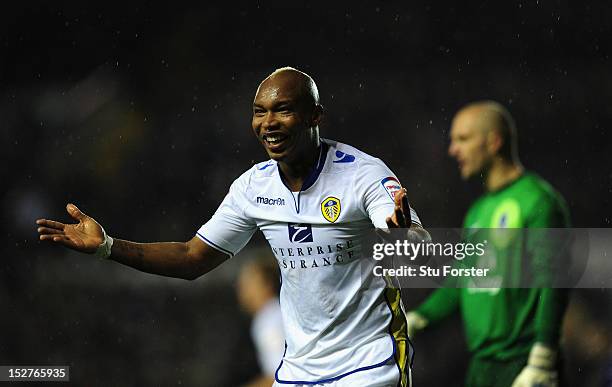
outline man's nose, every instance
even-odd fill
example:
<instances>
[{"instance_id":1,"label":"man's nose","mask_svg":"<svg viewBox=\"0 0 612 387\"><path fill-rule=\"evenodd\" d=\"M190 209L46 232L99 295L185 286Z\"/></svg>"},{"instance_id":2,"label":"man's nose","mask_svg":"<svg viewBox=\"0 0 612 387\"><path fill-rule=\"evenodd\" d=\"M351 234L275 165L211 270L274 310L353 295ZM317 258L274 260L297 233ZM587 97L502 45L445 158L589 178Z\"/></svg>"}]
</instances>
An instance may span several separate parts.
<instances>
[{"instance_id":1,"label":"man's nose","mask_svg":"<svg viewBox=\"0 0 612 387\"><path fill-rule=\"evenodd\" d=\"M275 127L278 123L276 116L273 112L268 112L264 117L262 123L262 127L266 129L268 128Z\"/></svg>"},{"instance_id":2,"label":"man's nose","mask_svg":"<svg viewBox=\"0 0 612 387\"><path fill-rule=\"evenodd\" d=\"M457 149L456 145L452 142L449 144L448 151L449 156L454 157L456 157L457 153Z\"/></svg>"}]
</instances>

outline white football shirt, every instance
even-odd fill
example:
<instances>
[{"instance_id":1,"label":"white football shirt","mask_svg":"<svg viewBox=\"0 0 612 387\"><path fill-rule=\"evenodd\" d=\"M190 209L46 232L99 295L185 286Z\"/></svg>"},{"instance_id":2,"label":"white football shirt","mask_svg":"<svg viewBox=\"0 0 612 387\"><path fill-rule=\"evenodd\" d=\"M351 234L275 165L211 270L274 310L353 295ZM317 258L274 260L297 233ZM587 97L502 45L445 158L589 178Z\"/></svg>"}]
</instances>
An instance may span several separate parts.
<instances>
[{"instance_id":1,"label":"white football shirt","mask_svg":"<svg viewBox=\"0 0 612 387\"><path fill-rule=\"evenodd\" d=\"M394 210L393 195L402 188L397 178L382 161L345 144L322 139L319 161L299 193L292 193L284 183L277 163L272 160L255 165L235 180L222 203L211 219L198 230L197 235L211 246L232 256L244 247L257 229L262 231L279 263L281 278L280 301L286 338L285 354L275 374L277 382L309 384L333 381L353 373L381 366L394 357L398 349L390 328L393 313L385 296L385 280L379 277L362 278L360 261L368 258L361 252L362 242L374 227L386 228L386 219ZM410 211L412 223L421 224L416 213L411 207Z\"/></svg>"}]
</instances>

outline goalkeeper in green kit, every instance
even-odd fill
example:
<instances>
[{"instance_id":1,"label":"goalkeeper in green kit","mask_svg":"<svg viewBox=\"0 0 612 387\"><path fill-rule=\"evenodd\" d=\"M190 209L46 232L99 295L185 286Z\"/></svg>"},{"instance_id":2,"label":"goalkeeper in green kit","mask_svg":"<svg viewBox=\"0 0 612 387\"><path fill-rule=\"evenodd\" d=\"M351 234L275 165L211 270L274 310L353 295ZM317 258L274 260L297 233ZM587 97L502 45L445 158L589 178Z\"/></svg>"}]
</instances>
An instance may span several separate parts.
<instances>
[{"instance_id":1,"label":"goalkeeper in green kit","mask_svg":"<svg viewBox=\"0 0 612 387\"><path fill-rule=\"evenodd\" d=\"M457 311L461 313L467 343L471 358L465 381L469 387L551 387L559 385L559 336L568 295L566 289L555 289L533 281L529 287L500 286L508 282L498 281L498 286L480 287L462 283L437 289L419 307L407 313L409 337L413 337L416 332L432 325ZM474 232L488 232L489 245L485 254L489 266L498 271L514 262L525 262L540 273L549 273L544 264L549 260L554 260L556 253L548 250L545 238L530 238L534 233L499 234L501 229L533 228L544 229L569 227L569 216L564 200L550 185L537 175L524 170L518 159L516 131L512 117L504 107L493 101L471 103L459 111L453 119L449 154L458 161L462 178L466 180L476 176L482 179L486 193L473 203L464 220L465 235L470 236L470 229L481 229ZM504 238L524 238L518 243L504 243Z\"/></svg>"}]
</instances>

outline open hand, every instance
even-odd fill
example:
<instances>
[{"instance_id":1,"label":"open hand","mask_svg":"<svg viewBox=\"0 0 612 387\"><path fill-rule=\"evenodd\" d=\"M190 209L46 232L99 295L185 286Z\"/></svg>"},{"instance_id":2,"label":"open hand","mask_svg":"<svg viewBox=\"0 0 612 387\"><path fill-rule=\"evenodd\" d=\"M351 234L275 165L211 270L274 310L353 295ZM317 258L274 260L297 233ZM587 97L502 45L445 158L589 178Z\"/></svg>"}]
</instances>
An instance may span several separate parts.
<instances>
[{"instance_id":1,"label":"open hand","mask_svg":"<svg viewBox=\"0 0 612 387\"><path fill-rule=\"evenodd\" d=\"M386 218L386 222L389 229L394 228L410 228L412 223L411 218L410 211L410 207L408 201L406 190L403 188L395 194L394 200L395 206L393 214L389 217Z\"/></svg>"},{"instance_id":2,"label":"open hand","mask_svg":"<svg viewBox=\"0 0 612 387\"><path fill-rule=\"evenodd\" d=\"M39 239L43 241L47 241L63 245L80 252L90 253L94 253L104 240L103 228L94 219L80 211L74 204L69 203L66 207L67 212L72 218L79 222L74 224L66 224L51 220L43 219L39 219L35 222L38 226Z\"/></svg>"}]
</instances>

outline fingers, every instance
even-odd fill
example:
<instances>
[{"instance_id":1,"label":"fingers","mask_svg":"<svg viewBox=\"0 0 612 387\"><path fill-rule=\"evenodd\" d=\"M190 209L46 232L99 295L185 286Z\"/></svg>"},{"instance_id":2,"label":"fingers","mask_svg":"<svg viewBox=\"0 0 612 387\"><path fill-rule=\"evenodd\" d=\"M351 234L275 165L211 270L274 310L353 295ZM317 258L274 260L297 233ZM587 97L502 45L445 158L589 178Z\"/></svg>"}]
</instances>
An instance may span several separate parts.
<instances>
[{"instance_id":1,"label":"fingers","mask_svg":"<svg viewBox=\"0 0 612 387\"><path fill-rule=\"evenodd\" d=\"M39 219L35 222L40 226L46 227L58 230L63 231L65 226L64 224L59 222L45 219Z\"/></svg>"},{"instance_id":2,"label":"fingers","mask_svg":"<svg viewBox=\"0 0 612 387\"><path fill-rule=\"evenodd\" d=\"M394 210L394 214L396 219L397 225L397 227L401 228L405 228L406 226L406 222L403 210L400 206L396 206Z\"/></svg>"},{"instance_id":3,"label":"fingers","mask_svg":"<svg viewBox=\"0 0 612 387\"><path fill-rule=\"evenodd\" d=\"M66 238L65 235L61 234L41 234L38 238L42 241L57 241L61 239L62 238Z\"/></svg>"},{"instance_id":4,"label":"fingers","mask_svg":"<svg viewBox=\"0 0 612 387\"><path fill-rule=\"evenodd\" d=\"M54 241L52 242L58 243L67 247L71 248L75 248L75 243L69 238L65 236L54 236L52 240Z\"/></svg>"},{"instance_id":5,"label":"fingers","mask_svg":"<svg viewBox=\"0 0 612 387\"><path fill-rule=\"evenodd\" d=\"M401 204L402 212L404 216L404 220L405 226L402 227L411 227L412 223L412 219L410 210L410 206L408 200L407 194L405 189L403 189L403 195L401 199Z\"/></svg>"},{"instance_id":6,"label":"fingers","mask_svg":"<svg viewBox=\"0 0 612 387\"><path fill-rule=\"evenodd\" d=\"M406 228L411 223L410 212L410 207L408 202L406 190L402 189L396 193L394 197L394 202L395 206L392 216L386 218L386 223L389 228Z\"/></svg>"},{"instance_id":7,"label":"fingers","mask_svg":"<svg viewBox=\"0 0 612 387\"><path fill-rule=\"evenodd\" d=\"M38 236L41 241L46 241L59 244L72 249L76 249L79 247L79 243L71 239L67 236L62 234L46 234Z\"/></svg>"},{"instance_id":8,"label":"fingers","mask_svg":"<svg viewBox=\"0 0 612 387\"><path fill-rule=\"evenodd\" d=\"M77 206L71 203L67 203L66 209L69 215L76 220L80 221L84 219L86 216L83 212L80 211Z\"/></svg>"},{"instance_id":9,"label":"fingers","mask_svg":"<svg viewBox=\"0 0 612 387\"><path fill-rule=\"evenodd\" d=\"M64 235L63 230L59 230L55 228L43 227L38 227L37 231L38 231L39 234L44 235L56 235L54 234Z\"/></svg>"},{"instance_id":10,"label":"fingers","mask_svg":"<svg viewBox=\"0 0 612 387\"><path fill-rule=\"evenodd\" d=\"M394 212L394 216L397 224L395 227L405 228L407 223L407 218L405 215L407 209L409 212L409 207L407 203L406 189L402 189L396 193L394 199L395 207Z\"/></svg>"},{"instance_id":11,"label":"fingers","mask_svg":"<svg viewBox=\"0 0 612 387\"><path fill-rule=\"evenodd\" d=\"M55 241L55 238L59 238L64 237L64 224L57 222L49 220L44 219L40 219L35 222L42 227L36 228L39 234L39 239L42 241Z\"/></svg>"},{"instance_id":12,"label":"fingers","mask_svg":"<svg viewBox=\"0 0 612 387\"><path fill-rule=\"evenodd\" d=\"M396 206L394 209L393 215L389 217L386 218L386 223L388 228L401 228L406 227L406 223L401 208Z\"/></svg>"},{"instance_id":13,"label":"fingers","mask_svg":"<svg viewBox=\"0 0 612 387\"><path fill-rule=\"evenodd\" d=\"M407 192L405 188L402 188L401 190L396 193L394 198L394 202L396 206L400 206L403 210L407 210L409 207L408 199L407 196Z\"/></svg>"},{"instance_id":14,"label":"fingers","mask_svg":"<svg viewBox=\"0 0 612 387\"><path fill-rule=\"evenodd\" d=\"M398 191L397 191L394 196L394 202L396 206L401 206L401 201L404 194L405 196L405 191L406 190L402 189Z\"/></svg>"},{"instance_id":15,"label":"fingers","mask_svg":"<svg viewBox=\"0 0 612 387\"><path fill-rule=\"evenodd\" d=\"M394 228L398 227L396 223L394 222L393 217L387 217L386 220L387 227L390 229L390 228Z\"/></svg>"},{"instance_id":16,"label":"fingers","mask_svg":"<svg viewBox=\"0 0 612 387\"><path fill-rule=\"evenodd\" d=\"M407 218L405 215L405 210L409 211L409 207L408 203L405 189L402 189L395 194L394 199L394 205L395 203L394 211L392 216L386 219L387 226L390 228L403 228L407 227Z\"/></svg>"},{"instance_id":17,"label":"fingers","mask_svg":"<svg viewBox=\"0 0 612 387\"><path fill-rule=\"evenodd\" d=\"M403 189L403 194L401 200L401 206L404 213L405 214L410 214L410 206L408 200L407 193L405 189Z\"/></svg>"}]
</instances>

